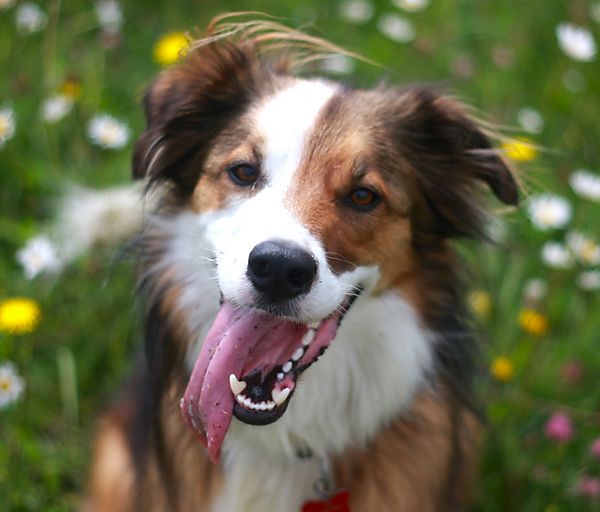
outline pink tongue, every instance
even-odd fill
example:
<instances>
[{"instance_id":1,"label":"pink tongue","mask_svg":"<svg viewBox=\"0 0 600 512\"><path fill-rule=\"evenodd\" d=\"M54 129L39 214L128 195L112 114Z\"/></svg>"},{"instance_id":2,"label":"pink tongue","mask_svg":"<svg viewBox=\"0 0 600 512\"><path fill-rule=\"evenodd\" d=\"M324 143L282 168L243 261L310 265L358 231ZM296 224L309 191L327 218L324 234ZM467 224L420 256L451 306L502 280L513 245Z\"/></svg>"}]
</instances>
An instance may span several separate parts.
<instances>
[{"instance_id":1,"label":"pink tongue","mask_svg":"<svg viewBox=\"0 0 600 512\"><path fill-rule=\"evenodd\" d=\"M229 375L233 374L240 378L256 368L266 373L272 370L274 366L284 364L299 345L308 328L304 325L298 324L247 308L237 309L231 302L224 301L204 342L188 383L181 405L182 415L208 449L209 455L213 462L218 462L222 444L232 418L234 399L229 383Z\"/></svg>"}]
</instances>

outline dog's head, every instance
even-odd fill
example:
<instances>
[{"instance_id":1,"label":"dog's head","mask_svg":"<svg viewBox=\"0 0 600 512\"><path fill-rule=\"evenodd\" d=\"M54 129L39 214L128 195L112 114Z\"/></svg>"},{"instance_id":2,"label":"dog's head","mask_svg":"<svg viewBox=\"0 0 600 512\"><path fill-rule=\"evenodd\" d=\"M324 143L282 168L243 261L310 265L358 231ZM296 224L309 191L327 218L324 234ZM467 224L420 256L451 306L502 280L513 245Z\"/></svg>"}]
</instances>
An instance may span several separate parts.
<instances>
[{"instance_id":1,"label":"dog's head","mask_svg":"<svg viewBox=\"0 0 600 512\"><path fill-rule=\"evenodd\" d=\"M193 368L182 404L184 418L208 445L212 458L216 460L233 414L244 423L262 425L278 421L292 398L298 378L334 341L338 327L356 299L394 289L410 298L416 308L427 309L418 275L426 271L423 254L444 247L449 236L481 236L484 212L477 189L486 184L503 203L516 204L518 191L513 176L480 127L457 102L426 88L398 88L353 89L328 80L298 78L291 73L289 61L264 56L261 32L253 32L238 39L210 36L191 50L181 64L163 72L145 95L147 128L138 141L134 158L134 174L169 188L169 210L193 216L212 261L222 302ZM289 32L289 40L298 42L297 32Z\"/></svg>"}]
</instances>

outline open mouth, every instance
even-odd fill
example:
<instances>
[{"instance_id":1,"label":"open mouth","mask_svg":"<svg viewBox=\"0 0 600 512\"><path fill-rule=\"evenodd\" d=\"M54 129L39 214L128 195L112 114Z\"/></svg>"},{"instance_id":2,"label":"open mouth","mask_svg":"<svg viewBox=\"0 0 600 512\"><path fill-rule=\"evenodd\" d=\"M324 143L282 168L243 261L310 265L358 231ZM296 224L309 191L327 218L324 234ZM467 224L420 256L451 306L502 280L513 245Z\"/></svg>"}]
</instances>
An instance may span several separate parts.
<instances>
[{"instance_id":1,"label":"open mouth","mask_svg":"<svg viewBox=\"0 0 600 512\"><path fill-rule=\"evenodd\" d=\"M330 317L309 325L301 324L254 309L237 307L225 300L204 342L188 383L181 405L182 415L208 449L210 457L214 462L218 461L221 447L233 415L242 422L253 425L265 425L275 422L284 414L293 395L299 376L321 356L336 336L337 330L345 315L362 290L359 289L345 300Z\"/></svg>"}]
</instances>

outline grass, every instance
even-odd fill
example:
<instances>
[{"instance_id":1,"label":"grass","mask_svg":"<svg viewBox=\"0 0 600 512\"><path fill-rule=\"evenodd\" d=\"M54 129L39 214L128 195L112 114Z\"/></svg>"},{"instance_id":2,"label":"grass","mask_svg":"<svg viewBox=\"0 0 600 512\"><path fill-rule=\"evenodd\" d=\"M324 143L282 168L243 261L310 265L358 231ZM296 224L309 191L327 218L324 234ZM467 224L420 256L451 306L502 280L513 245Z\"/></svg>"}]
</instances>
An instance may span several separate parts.
<instances>
[{"instance_id":1,"label":"grass","mask_svg":"<svg viewBox=\"0 0 600 512\"><path fill-rule=\"evenodd\" d=\"M579 197L569 188L568 179L574 169L600 170L600 77L598 62L576 62L560 51L555 34L557 24L566 20L587 26L600 41L600 26L589 17L588 2L532 0L526 3L467 0L434 1L420 13L405 13L384 0L374 1L374 18L359 26L340 19L337 2L279 0L253 2L252 9L272 13L381 63L381 68L358 62L350 83L369 86L383 77L393 83L432 82L462 98L502 126L516 127L518 110L533 106L544 118L544 130L538 135L527 134L541 149L531 161L519 163L527 193L549 191L567 198L575 211L568 228L542 232L534 228L523 209L506 215L507 234L496 247L462 247L474 289L489 297L488 307L479 308L481 329L487 341L477 386L490 423L484 451L476 510L540 512L600 510L600 501L577 495L574 490L583 475L600 477L600 461L589 453L592 441L600 436L600 339L600 293L580 289L575 283L580 272L591 267L578 264L567 270L550 268L540 260L540 249L549 240L564 241L566 230L577 230L598 237L599 204ZM0 510L73 510L85 484L94 417L115 393L128 370L140 335L134 293L134 264L121 250L99 246L59 274L26 279L14 253L49 223L58 199L68 183L102 186L130 181L131 141L123 150L103 150L91 144L85 132L88 119L105 111L126 122L134 135L142 130L141 94L160 69L151 56L158 37L173 30L193 30L221 11L247 9L246 3L229 1L209 2L122 2L124 23L117 37L103 35L90 2L50 0L41 5L49 17L43 31L23 36L15 27L15 6L0 11L0 108L11 106L17 119L16 134L0 148L0 300L21 295L39 301L43 320L34 332L18 336L0 332L0 361L12 361L25 381L26 390L17 402L0 410ZM81 88L72 111L56 124L43 123L38 116L41 102L69 81ZM404 44L391 41L377 30L377 19L389 11L410 19L417 31L414 41ZM545 421L557 410L569 414L576 434L565 444L547 439L544 432ZM518 324L523 308L533 307L548 320L548 331L536 337ZM489 366L496 356L507 356L515 372L506 382L490 377ZM548 293L533 304L523 297L525 283L534 276L547 283Z\"/></svg>"}]
</instances>

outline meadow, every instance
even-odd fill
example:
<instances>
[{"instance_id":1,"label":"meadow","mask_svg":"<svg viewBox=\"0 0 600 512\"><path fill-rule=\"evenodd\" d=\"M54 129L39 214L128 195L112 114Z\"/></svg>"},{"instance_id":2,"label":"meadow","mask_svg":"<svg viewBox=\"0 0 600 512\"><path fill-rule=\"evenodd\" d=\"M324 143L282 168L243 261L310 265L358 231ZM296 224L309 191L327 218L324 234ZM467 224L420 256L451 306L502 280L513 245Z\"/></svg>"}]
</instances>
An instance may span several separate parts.
<instances>
[{"instance_id":1,"label":"meadow","mask_svg":"<svg viewBox=\"0 0 600 512\"><path fill-rule=\"evenodd\" d=\"M479 473L476 512L543 512L600 511L600 55L600 2L583 0L508 2L497 0L347 0L167 1L0 0L0 511L73 511L84 488L95 417L117 392L129 369L139 342L139 312L135 297L135 264L127 247L103 243L86 248L84 212L73 211L79 223L69 233L59 232L53 223L65 192L75 186L98 188L129 183L132 144L143 127L141 96L155 74L176 61L187 36L196 37L212 16L225 11L249 9L265 12L376 61L379 65L337 57L326 61L314 70L357 86L373 85L382 79L396 83L432 83L472 105L507 137L497 143L520 170L524 198L519 209L499 212L504 220L493 228L493 245L459 244L469 279L469 301L483 342L476 389L489 426Z\"/></svg>"}]
</instances>

